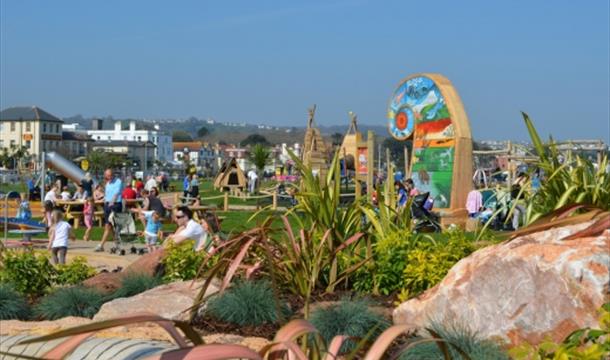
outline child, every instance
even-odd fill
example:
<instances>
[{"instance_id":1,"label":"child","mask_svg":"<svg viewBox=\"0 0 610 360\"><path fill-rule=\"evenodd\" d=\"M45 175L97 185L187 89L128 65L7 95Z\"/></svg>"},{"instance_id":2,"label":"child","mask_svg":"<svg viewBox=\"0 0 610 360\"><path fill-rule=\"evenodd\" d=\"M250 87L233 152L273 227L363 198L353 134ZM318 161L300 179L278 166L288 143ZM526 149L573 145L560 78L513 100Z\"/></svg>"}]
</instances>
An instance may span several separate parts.
<instances>
[{"instance_id":1,"label":"child","mask_svg":"<svg viewBox=\"0 0 610 360\"><path fill-rule=\"evenodd\" d=\"M43 222L45 223L46 227L50 228L52 225L52 212L54 208L54 204L52 201L48 200L44 202L44 215Z\"/></svg>"},{"instance_id":2,"label":"child","mask_svg":"<svg viewBox=\"0 0 610 360\"><path fill-rule=\"evenodd\" d=\"M48 248L52 253L52 260L53 264L65 264L68 247L68 239L75 240L75 237L71 227L67 222L63 221L63 213L57 209L52 212L52 225L49 231L49 241Z\"/></svg>"},{"instance_id":3,"label":"child","mask_svg":"<svg viewBox=\"0 0 610 360\"><path fill-rule=\"evenodd\" d=\"M161 229L162 224L160 214L154 210L150 211L145 211L137 208L131 210L140 213L141 217L143 217L145 221L145 228L144 235L147 247L149 253L154 251L157 247L158 235Z\"/></svg>"},{"instance_id":4,"label":"child","mask_svg":"<svg viewBox=\"0 0 610 360\"><path fill-rule=\"evenodd\" d=\"M93 223L94 207L94 202L93 197L88 197L84 205L83 212L84 221L86 228L85 234L84 235L83 240L88 241L90 240L90 233L92 229Z\"/></svg>"},{"instance_id":5,"label":"child","mask_svg":"<svg viewBox=\"0 0 610 360\"><path fill-rule=\"evenodd\" d=\"M16 218L22 220L30 220L32 216L31 210L29 204L29 203L26 198L22 200L16 199L17 202L19 202L18 212L17 213Z\"/></svg>"},{"instance_id":6,"label":"child","mask_svg":"<svg viewBox=\"0 0 610 360\"><path fill-rule=\"evenodd\" d=\"M62 200L64 201L68 201L71 200L71 195L68 189L68 186L64 186L63 189L63 190L60 195Z\"/></svg>"}]
</instances>

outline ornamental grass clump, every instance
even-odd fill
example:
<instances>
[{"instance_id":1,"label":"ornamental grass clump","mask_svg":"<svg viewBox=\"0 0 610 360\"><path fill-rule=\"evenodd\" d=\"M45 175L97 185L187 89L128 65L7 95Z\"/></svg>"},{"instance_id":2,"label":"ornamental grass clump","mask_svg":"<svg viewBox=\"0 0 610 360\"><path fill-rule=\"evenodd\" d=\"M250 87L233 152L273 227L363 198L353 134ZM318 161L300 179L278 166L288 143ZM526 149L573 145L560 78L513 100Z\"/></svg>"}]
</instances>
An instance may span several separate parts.
<instances>
[{"instance_id":1,"label":"ornamental grass clump","mask_svg":"<svg viewBox=\"0 0 610 360\"><path fill-rule=\"evenodd\" d=\"M275 299L273 290L269 281L239 281L223 293L212 297L208 302L205 313L211 317L224 322L244 326L257 326L265 324L275 324L288 317L290 310L286 304Z\"/></svg>"},{"instance_id":2,"label":"ornamental grass clump","mask_svg":"<svg viewBox=\"0 0 610 360\"><path fill-rule=\"evenodd\" d=\"M29 307L25 297L17 292L11 284L5 283L0 283L0 320L6 320L15 319L26 320L29 316Z\"/></svg>"},{"instance_id":3,"label":"ornamental grass clump","mask_svg":"<svg viewBox=\"0 0 610 360\"><path fill-rule=\"evenodd\" d=\"M337 304L322 308L317 309L312 311L310 319L311 324L317 329L326 343L330 343L333 338L338 335L343 335L357 338L356 340L350 339L345 341L341 347L339 352L344 353L353 350L361 339L373 340L387 328L390 324L383 316L375 312L370 309L371 303L363 299L356 300L343 300Z\"/></svg>"},{"instance_id":4,"label":"ornamental grass clump","mask_svg":"<svg viewBox=\"0 0 610 360\"><path fill-rule=\"evenodd\" d=\"M112 299L116 298L129 297L139 294L148 290L156 287L162 284L162 280L160 277L147 275L142 273L128 273L121 279L121 287L116 290L111 296Z\"/></svg>"},{"instance_id":5,"label":"ornamental grass clump","mask_svg":"<svg viewBox=\"0 0 610 360\"><path fill-rule=\"evenodd\" d=\"M463 326L456 324L450 324L446 326L437 322L433 322L430 327L429 331L433 332L435 338L443 339L451 359L464 359L460 352L465 353L471 360L509 360L508 354L502 350L500 345L492 341L482 339L478 334ZM423 342L415 344L418 340L429 339L421 337L411 341L415 345L410 347L400 355L400 359L403 360L437 359L442 360L447 358L443 353L437 342Z\"/></svg>"},{"instance_id":6,"label":"ornamental grass clump","mask_svg":"<svg viewBox=\"0 0 610 360\"><path fill-rule=\"evenodd\" d=\"M69 316L74 316L92 318L98 311L104 301L104 296L96 290L79 286L59 288L48 295L41 299L40 303L35 308L35 314L47 320L54 320Z\"/></svg>"}]
</instances>

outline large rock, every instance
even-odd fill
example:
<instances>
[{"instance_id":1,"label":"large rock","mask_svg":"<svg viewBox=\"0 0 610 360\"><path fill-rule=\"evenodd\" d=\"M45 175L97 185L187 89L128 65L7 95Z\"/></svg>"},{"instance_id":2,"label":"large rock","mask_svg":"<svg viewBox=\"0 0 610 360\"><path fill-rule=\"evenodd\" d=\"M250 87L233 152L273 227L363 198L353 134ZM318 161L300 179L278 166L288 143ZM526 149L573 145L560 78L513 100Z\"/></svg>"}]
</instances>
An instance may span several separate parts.
<instances>
[{"instance_id":1,"label":"large rock","mask_svg":"<svg viewBox=\"0 0 610 360\"><path fill-rule=\"evenodd\" d=\"M499 338L513 345L526 341L536 345L547 337L560 342L575 329L586 327L598 327L598 309L608 300L610 261L610 230L606 230L601 236L566 240L561 239L587 227L589 222L522 236L513 240L479 250L457 263L440 284L417 297L401 304L393 313L394 323L408 323L423 327L429 324L431 320L465 325L487 338Z\"/></svg>"},{"instance_id":2,"label":"large rock","mask_svg":"<svg viewBox=\"0 0 610 360\"><path fill-rule=\"evenodd\" d=\"M151 253L147 253L131 264L122 272L112 273L101 273L88 279L83 282L83 286L92 287L106 294L113 292L121 286L121 281L123 276L128 273L141 273L153 276L158 275L162 270L162 261L167 254L164 248L161 248Z\"/></svg>"},{"instance_id":3,"label":"large rock","mask_svg":"<svg viewBox=\"0 0 610 360\"><path fill-rule=\"evenodd\" d=\"M194 283L191 281L181 281L160 286L129 298L119 298L103 304L98 313L94 316L94 320L104 320L120 316L141 312L146 312L156 314L163 317L178 320L186 320L189 314L187 310L193 305L194 300L204 281L199 281ZM206 296L219 290L219 289L213 284L207 289Z\"/></svg>"}]
</instances>

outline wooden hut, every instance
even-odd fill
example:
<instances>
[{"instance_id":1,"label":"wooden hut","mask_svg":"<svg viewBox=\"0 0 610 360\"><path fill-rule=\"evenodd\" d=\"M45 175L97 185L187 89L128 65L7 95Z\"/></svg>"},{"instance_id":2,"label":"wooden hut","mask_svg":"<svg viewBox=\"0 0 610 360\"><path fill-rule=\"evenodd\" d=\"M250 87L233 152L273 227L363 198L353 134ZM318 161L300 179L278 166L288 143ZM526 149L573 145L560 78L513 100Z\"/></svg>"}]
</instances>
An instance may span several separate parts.
<instances>
[{"instance_id":1,"label":"wooden hut","mask_svg":"<svg viewBox=\"0 0 610 360\"><path fill-rule=\"evenodd\" d=\"M239 167L235 158L227 159L220 169L215 179L214 184L214 188L219 189L223 191L229 191L234 192L235 190L239 190L243 191L247 186L247 181L246 177L240 167Z\"/></svg>"},{"instance_id":2,"label":"wooden hut","mask_svg":"<svg viewBox=\"0 0 610 360\"><path fill-rule=\"evenodd\" d=\"M313 108L309 109L309 117L307 129L305 134L303 154L303 160L304 164L311 167L312 171L318 175L321 180L325 179L328 169L328 149L322 137L320 130L314 126L314 119L316 106L314 104Z\"/></svg>"},{"instance_id":3,"label":"wooden hut","mask_svg":"<svg viewBox=\"0 0 610 360\"><path fill-rule=\"evenodd\" d=\"M349 113L351 121L350 125L344 138L340 149L339 158L345 160L346 166L348 170L355 170L356 166L355 165L356 161L355 161L358 157L358 146L362 141L362 134L358 131L357 124L357 117L354 113L350 111Z\"/></svg>"}]
</instances>

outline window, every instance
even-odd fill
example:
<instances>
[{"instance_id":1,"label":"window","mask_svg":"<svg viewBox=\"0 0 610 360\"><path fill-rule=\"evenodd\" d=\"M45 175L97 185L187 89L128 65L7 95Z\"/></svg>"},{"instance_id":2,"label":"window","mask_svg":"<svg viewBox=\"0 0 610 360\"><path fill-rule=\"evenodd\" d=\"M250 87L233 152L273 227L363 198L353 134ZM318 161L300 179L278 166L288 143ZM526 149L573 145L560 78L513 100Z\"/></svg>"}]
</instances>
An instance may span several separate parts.
<instances>
[{"instance_id":1,"label":"window","mask_svg":"<svg viewBox=\"0 0 610 360\"><path fill-rule=\"evenodd\" d=\"M26 147L29 149L31 149L31 142L32 141L28 140L26 142Z\"/></svg>"},{"instance_id":2,"label":"window","mask_svg":"<svg viewBox=\"0 0 610 360\"><path fill-rule=\"evenodd\" d=\"M27 121L29 122L26 122L26 131L30 132L31 130L31 122Z\"/></svg>"},{"instance_id":3,"label":"window","mask_svg":"<svg viewBox=\"0 0 610 360\"><path fill-rule=\"evenodd\" d=\"M139 141L141 141L141 136L138 136L137 139Z\"/></svg>"},{"instance_id":4,"label":"window","mask_svg":"<svg viewBox=\"0 0 610 360\"><path fill-rule=\"evenodd\" d=\"M43 132L46 132L47 130L47 124L45 123L43 123Z\"/></svg>"},{"instance_id":5,"label":"window","mask_svg":"<svg viewBox=\"0 0 610 360\"><path fill-rule=\"evenodd\" d=\"M56 127L56 133L59 133L60 132L59 128L59 124L56 124L55 129Z\"/></svg>"},{"instance_id":6,"label":"window","mask_svg":"<svg viewBox=\"0 0 610 360\"><path fill-rule=\"evenodd\" d=\"M100 140L101 138L101 136L97 136L97 139Z\"/></svg>"},{"instance_id":7,"label":"window","mask_svg":"<svg viewBox=\"0 0 610 360\"><path fill-rule=\"evenodd\" d=\"M15 140L10 140L10 147L14 147L15 145Z\"/></svg>"},{"instance_id":8,"label":"window","mask_svg":"<svg viewBox=\"0 0 610 360\"><path fill-rule=\"evenodd\" d=\"M111 136L107 136L107 140L111 140Z\"/></svg>"},{"instance_id":9,"label":"window","mask_svg":"<svg viewBox=\"0 0 610 360\"><path fill-rule=\"evenodd\" d=\"M10 131L13 132L15 131L15 122L11 122L10 125Z\"/></svg>"}]
</instances>

